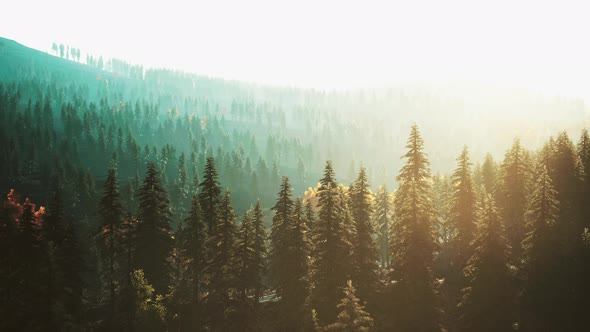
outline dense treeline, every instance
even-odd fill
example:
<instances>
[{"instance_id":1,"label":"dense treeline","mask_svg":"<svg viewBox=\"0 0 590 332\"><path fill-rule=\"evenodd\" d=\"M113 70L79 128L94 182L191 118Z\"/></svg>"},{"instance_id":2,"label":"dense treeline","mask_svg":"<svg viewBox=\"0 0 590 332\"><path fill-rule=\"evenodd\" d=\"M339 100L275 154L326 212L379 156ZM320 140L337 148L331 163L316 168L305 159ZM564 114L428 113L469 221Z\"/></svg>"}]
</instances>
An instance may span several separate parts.
<instances>
[{"instance_id":1,"label":"dense treeline","mask_svg":"<svg viewBox=\"0 0 590 332\"><path fill-rule=\"evenodd\" d=\"M435 137L427 131L426 144L416 125L412 127L404 149L397 126L393 138L379 125L367 135L362 124L393 122L376 107L360 117L352 109L372 104L376 99L328 96L313 92L270 90L164 70L146 70L141 79L60 61L44 66L39 62L5 57L16 64L0 68L0 155L0 277L0 331L311 331L584 331L584 314L590 302L590 143L586 129L575 144L565 131L548 139L539 151L528 150L517 138L500 161L489 155L474 165L467 147L449 154L451 147L427 156L425 149ZM400 96L386 100L423 115L421 106L440 107L431 97L423 99ZM430 161L456 158L456 165L449 175L431 175ZM369 160L360 168L359 160Z\"/></svg>"},{"instance_id":2,"label":"dense treeline","mask_svg":"<svg viewBox=\"0 0 590 332\"><path fill-rule=\"evenodd\" d=\"M28 199L22 201L12 189L3 200L1 214L3 330L129 330L294 331L439 331L582 330L585 326L583 310L587 308L590 247L588 205L589 187L586 174L590 165L589 132L584 131L576 147L564 132L548 142L540 152L527 151L516 140L499 165L488 157L484 167L473 170L466 147L457 158L457 167L451 178L430 175L429 164L418 128L414 126L407 141L405 163L398 175L399 188L390 196L382 189L372 194L363 168L349 187L338 183L331 162L327 162L318 189L304 198L294 198L288 176L279 184L270 231L266 231L260 200L238 220L229 189L221 189L213 156L207 159L202 180L188 193L186 218L173 228L169 196L156 165L150 162L136 194L137 206L132 214L119 190L116 158L112 160L96 205L98 216L94 221L82 221L65 205L64 188L57 173L51 176L51 191L48 206L38 208ZM376 234L385 226L388 240L383 246Z\"/></svg>"}]
</instances>

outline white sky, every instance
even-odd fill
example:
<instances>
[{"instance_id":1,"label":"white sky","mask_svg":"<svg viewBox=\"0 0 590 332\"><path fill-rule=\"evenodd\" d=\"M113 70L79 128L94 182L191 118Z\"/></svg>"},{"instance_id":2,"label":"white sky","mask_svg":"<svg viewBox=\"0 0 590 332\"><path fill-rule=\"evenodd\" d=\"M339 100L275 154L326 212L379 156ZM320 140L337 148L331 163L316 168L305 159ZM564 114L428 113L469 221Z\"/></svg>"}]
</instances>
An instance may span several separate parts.
<instances>
[{"instance_id":1,"label":"white sky","mask_svg":"<svg viewBox=\"0 0 590 332\"><path fill-rule=\"evenodd\" d=\"M471 1L467 0L343 1L301 0L293 1L265 0L159 1L155 4L145 1L104 0L100 1L70 0L35 1L27 0L9 0L11 4L3 4L0 16L0 35L42 50L49 50L53 41L77 47L91 53L120 58L147 65L182 69L207 75L272 84L291 85L328 89L386 85L392 83L407 82L483 81L501 85L524 86L549 92L589 97L590 93L590 5L580 1Z\"/></svg>"}]
</instances>

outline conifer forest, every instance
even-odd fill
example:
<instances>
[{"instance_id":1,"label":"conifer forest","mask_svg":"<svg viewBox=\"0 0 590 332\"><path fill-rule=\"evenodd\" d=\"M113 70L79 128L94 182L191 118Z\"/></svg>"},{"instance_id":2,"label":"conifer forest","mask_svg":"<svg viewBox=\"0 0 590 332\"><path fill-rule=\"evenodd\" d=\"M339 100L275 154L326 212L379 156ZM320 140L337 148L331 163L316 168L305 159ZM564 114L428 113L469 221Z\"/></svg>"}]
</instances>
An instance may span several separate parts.
<instances>
[{"instance_id":1,"label":"conifer forest","mask_svg":"<svg viewBox=\"0 0 590 332\"><path fill-rule=\"evenodd\" d=\"M198 75L178 70L155 68L95 55L80 56L80 48L54 43L46 53L0 37L0 331L158 331L299 332L366 331L419 332L590 331L590 131L590 107L578 99L502 93L476 100L425 89L405 89L332 91L257 84Z\"/></svg>"}]
</instances>

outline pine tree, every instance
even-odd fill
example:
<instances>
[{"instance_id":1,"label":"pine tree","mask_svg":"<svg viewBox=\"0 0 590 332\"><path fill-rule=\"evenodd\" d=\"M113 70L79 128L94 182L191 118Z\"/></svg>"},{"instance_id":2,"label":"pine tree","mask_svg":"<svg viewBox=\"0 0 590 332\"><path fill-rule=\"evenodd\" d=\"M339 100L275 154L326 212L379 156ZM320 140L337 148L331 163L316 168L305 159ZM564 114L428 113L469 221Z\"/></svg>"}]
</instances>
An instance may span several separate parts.
<instances>
[{"instance_id":1,"label":"pine tree","mask_svg":"<svg viewBox=\"0 0 590 332\"><path fill-rule=\"evenodd\" d=\"M352 281L349 280L343 291L345 295L342 299L337 308L341 310L337 317L337 321L327 326L323 330L327 332L368 332L373 325L373 319L364 309L355 293L356 291L352 284Z\"/></svg>"},{"instance_id":2,"label":"pine tree","mask_svg":"<svg viewBox=\"0 0 590 332\"><path fill-rule=\"evenodd\" d=\"M559 134L553 145L552 167L550 169L550 174L556 193L556 198L559 202L560 207L558 221L555 228L555 236L559 239L561 255L560 259L561 265L559 279L562 285L568 285L562 288L566 301L560 304L560 312L565 316L564 323L565 329L574 330L583 329L586 323L583 319L584 311L579 306L588 301L584 291L588 291L587 280L583 279L586 268L584 264L586 260L583 240L584 224L588 222L583 219L583 209L580 205L580 191L583 187L582 182L583 174L580 166L581 162L576 154L575 147L565 131Z\"/></svg>"},{"instance_id":3,"label":"pine tree","mask_svg":"<svg viewBox=\"0 0 590 332\"><path fill-rule=\"evenodd\" d=\"M139 193L139 223L137 224L136 233L135 263L136 269L140 269L144 271L146 277L154 287L155 291L159 294L166 294L170 283L171 260L173 240L171 235L169 202L165 191L159 181L159 175L153 163L148 163L148 167L145 179Z\"/></svg>"},{"instance_id":4,"label":"pine tree","mask_svg":"<svg viewBox=\"0 0 590 332\"><path fill-rule=\"evenodd\" d=\"M308 282L307 278L309 270L308 256L309 256L308 232L305 221L302 201L298 199L294 203L291 197L291 188L288 177L283 177L276 203L273 209L275 213L271 230L271 249L270 256L271 272L274 286L280 299L279 308L279 323L283 331L296 331L300 330L305 319Z\"/></svg>"},{"instance_id":5,"label":"pine tree","mask_svg":"<svg viewBox=\"0 0 590 332\"><path fill-rule=\"evenodd\" d=\"M538 167L536 183L529 204L529 208L526 214L529 231L523 242L525 265L526 281L522 303L523 307L523 316L522 327L524 331L559 330L565 325L559 319L563 317L563 313L557 314L562 307L560 303L564 300L563 286L558 282L560 273L559 262L559 255L557 250L560 246L554 234L558 218L559 204L556 198L557 193L554 189L545 165L542 161Z\"/></svg>"},{"instance_id":6,"label":"pine tree","mask_svg":"<svg viewBox=\"0 0 590 332\"><path fill-rule=\"evenodd\" d=\"M395 280L394 293L399 304L397 312L393 313L396 318L396 325L400 331L440 331L437 304L437 298L433 285L434 280L431 274L431 267L434 259L434 255L439 249L436 239L436 230L433 223L432 208L430 198L430 178L429 163L423 150L423 140L416 125L413 125L406 147L408 151L403 157L406 161L397 178L399 185L394 202L395 220L391 229L392 242L391 251L393 259L393 271L390 277Z\"/></svg>"},{"instance_id":7,"label":"pine tree","mask_svg":"<svg viewBox=\"0 0 590 332\"><path fill-rule=\"evenodd\" d=\"M582 188L580 196L581 200L580 205L582 208L582 218L584 227L590 227L590 135L587 129L584 129L579 140L577 147L577 155L579 162L579 166L581 169L578 173L583 175Z\"/></svg>"},{"instance_id":8,"label":"pine tree","mask_svg":"<svg viewBox=\"0 0 590 332\"><path fill-rule=\"evenodd\" d=\"M585 241L580 251L579 266L580 266L579 279L581 282L578 291L579 294L590 294L590 286L586 280L590 280L590 246L588 240L588 231L590 228L590 136L587 129L584 129L578 142L577 149L577 155L580 168L578 172L581 176L580 192L578 195L578 210L580 221L580 227L584 229L583 234ZM581 295L576 306L579 310L590 307L590 297ZM575 316L581 318L585 316L582 312ZM585 322L583 320L579 325L580 329L584 326Z\"/></svg>"},{"instance_id":9,"label":"pine tree","mask_svg":"<svg viewBox=\"0 0 590 332\"><path fill-rule=\"evenodd\" d=\"M65 311L65 315L60 323L64 330L75 330L79 329L83 326L84 292L85 287L87 286L83 278L83 274L86 268L83 255L83 245L79 239L78 231L71 218L65 226L63 240L57 250L57 265L59 269L59 286L58 290L60 306Z\"/></svg>"},{"instance_id":10,"label":"pine tree","mask_svg":"<svg viewBox=\"0 0 590 332\"><path fill-rule=\"evenodd\" d=\"M275 213L271 228L270 238L271 242L270 253L270 269L272 280L278 296L284 298L283 293L288 286L287 283L290 277L289 272L284 268L289 254L288 239L288 230L292 215L293 205L291 187L288 177L283 177L277 200L272 209Z\"/></svg>"},{"instance_id":11,"label":"pine tree","mask_svg":"<svg viewBox=\"0 0 590 332\"><path fill-rule=\"evenodd\" d=\"M182 263L182 267L184 279L184 283L187 287L186 291L188 294L188 315L191 329L201 329L203 322L200 309L200 296L203 291L203 272L206 263L205 252L206 226L202 218L202 212L198 200L198 196L194 194L192 200L191 208L189 216L184 220L178 233L179 253L179 257Z\"/></svg>"},{"instance_id":12,"label":"pine tree","mask_svg":"<svg viewBox=\"0 0 590 332\"><path fill-rule=\"evenodd\" d=\"M307 303L309 292L309 263L310 245L308 237L309 233L304 212L303 202L299 198L294 201L293 214L287 229L288 235L287 239L288 253L286 259L285 266L290 272L289 278L283 293L285 301L285 309L287 314L286 325L288 327L305 326L309 319ZM286 330L298 330L292 328Z\"/></svg>"},{"instance_id":13,"label":"pine tree","mask_svg":"<svg viewBox=\"0 0 590 332\"><path fill-rule=\"evenodd\" d=\"M485 157L484 163L482 164L481 171L481 184L485 189L487 193L495 193L496 187L497 167L495 162L491 154L487 153Z\"/></svg>"},{"instance_id":14,"label":"pine tree","mask_svg":"<svg viewBox=\"0 0 590 332\"><path fill-rule=\"evenodd\" d=\"M453 222L456 233L454 241L455 257L455 264L459 269L463 268L466 262L471 256L471 244L474 238L476 229L475 219L476 207L476 195L474 191L470 170L471 164L466 146L457 160L457 167L452 176L452 182L454 190L453 197L453 204L451 210L453 217Z\"/></svg>"},{"instance_id":15,"label":"pine tree","mask_svg":"<svg viewBox=\"0 0 590 332\"><path fill-rule=\"evenodd\" d=\"M385 186L385 185L379 187L375 196L375 205L374 222L377 228L377 236L378 250L381 263L381 267L387 269L389 266L390 261L389 248L390 244L389 231L391 220L392 200Z\"/></svg>"},{"instance_id":16,"label":"pine tree","mask_svg":"<svg viewBox=\"0 0 590 332\"><path fill-rule=\"evenodd\" d=\"M264 286L263 281L263 276L266 271L267 250L266 245L266 240L268 235L264 226L264 218L263 211L260 200L258 200L252 212L252 218L254 231L253 250L254 252L253 263L256 273L253 283L255 299L255 305L257 310L260 297Z\"/></svg>"},{"instance_id":17,"label":"pine tree","mask_svg":"<svg viewBox=\"0 0 590 332\"><path fill-rule=\"evenodd\" d=\"M500 205L503 207L502 212L503 214L502 219L505 224L506 232L511 250L513 262L520 261L521 243L525 236L525 224L524 219L526 207L527 187L527 173L526 152L520 144L520 140L516 139L511 148L506 154L501 169L502 174L500 192Z\"/></svg>"},{"instance_id":18,"label":"pine tree","mask_svg":"<svg viewBox=\"0 0 590 332\"><path fill-rule=\"evenodd\" d=\"M207 240L208 255L207 268L208 289L209 293L207 298L211 330L220 330L227 329L231 319L227 315L231 305L230 301L232 292L236 289L236 269L235 265L236 235L237 227L235 221L236 216L232 204L230 191L227 189L220 202L218 210L218 219L210 235Z\"/></svg>"},{"instance_id":19,"label":"pine tree","mask_svg":"<svg viewBox=\"0 0 590 332\"><path fill-rule=\"evenodd\" d=\"M355 270L353 275L353 279L357 286L359 296L366 300L371 300L378 285L378 280L377 271L378 267L377 262L378 258L376 246L372 237L373 233L373 226L371 221L373 210L371 199L371 194L366 172L362 167L354 184L351 194L351 208L355 229L353 241L353 259Z\"/></svg>"},{"instance_id":20,"label":"pine tree","mask_svg":"<svg viewBox=\"0 0 590 332\"><path fill-rule=\"evenodd\" d=\"M105 276L107 281L109 293L108 297L109 301L109 316L107 321L109 325L112 324L115 313L115 301L117 282L117 259L119 235L118 234L123 216L123 209L120 200L120 195L118 186L117 171L113 164L109 170L103 189L103 195L98 204L98 212L100 220L99 241L99 247L103 263Z\"/></svg>"},{"instance_id":21,"label":"pine tree","mask_svg":"<svg viewBox=\"0 0 590 332\"><path fill-rule=\"evenodd\" d=\"M255 264L255 259L256 253L254 249L255 233L252 213L254 212L250 209L244 215L236 237L236 247L235 258L237 282L237 287L239 299L240 323L240 330L246 330L251 329L255 326L257 319L252 311L253 304L257 299L253 301L248 299L248 296L256 286L259 277L257 267Z\"/></svg>"},{"instance_id":22,"label":"pine tree","mask_svg":"<svg viewBox=\"0 0 590 332\"><path fill-rule=\"evenodd\" d=\"M319 321L323 323L335 321L337 313L336 307L340 298L340 291L345 285L350 276L351 268L349 261L351 257L350 229L346 219L346 202L343 198L342 192L337 185L331 161L327 161L323 177L320 181L320 187L318 191L319 218L314 226L312 257L314 257L312 277L313 290L311 296L311 304L317 312Z\"/></svg>"},{"instance_id":23,"label":"pine tree","mask_svg":"<svg viewBox=\"0 0 590 332\"><path fill-rule=\"evenodd\" d=\"M474 244L475 248L473 254L464 270L465 275L468 280L468 287L464 288L463 299L459 305L462 312L460 322L462 331L511 331L514 317L513 295L509 261L508 245L504 233L504 228L497 210L495 201L488 193L480 204L478 214L478 232Z\"/></svg>"},{"instance_id":24,"label":"pine tree","mask_svg":"<svg viewBox=\"0 0 590 332\"><path fill-rule=\"evenodd\" d=\"M221 188L218 179L218 175L215 166L213 157L207 157L206 164L203 174L204 178L203 181L199 185L202 189L199 195L199 201L203 215L203 219L206 223L208 232L213 230L217 217L217 210L221 200Z\"/></svg>"}]
</instances>

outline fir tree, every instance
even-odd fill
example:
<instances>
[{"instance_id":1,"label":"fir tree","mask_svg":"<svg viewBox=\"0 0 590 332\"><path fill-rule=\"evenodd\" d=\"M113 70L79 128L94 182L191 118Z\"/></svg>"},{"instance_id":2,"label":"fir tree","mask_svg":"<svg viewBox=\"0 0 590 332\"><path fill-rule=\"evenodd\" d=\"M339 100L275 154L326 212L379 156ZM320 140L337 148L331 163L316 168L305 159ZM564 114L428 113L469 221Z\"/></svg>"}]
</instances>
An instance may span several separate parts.
<instances>
[{"instance_id":1,"label":"fir tree","mask_svg":"<svg viewBox=\"0 0 590 332\"><path fill-rule=\"evenodd\" d=\"M378 250L382 268L388 268L390 261L389 249L390 243L389 231L391 220L392 200L385 186L385 185L379 187L375 196L375 212L373 216L375 221L374 222L377 228L377 236Z\"/></svg>"},{"instance_id":2,"label":"fir tree","mask_svg":"<svg viewBox=\"0 0 590 332\"><path fill-rule=\"evenodd\" d=\"M83 255L83 245L79 240L78 235L78 231L71 218L65 226L63 240L57 251L57 265L59 268L59 288L58 290L60 305L65 312L65 315L60 323L64 328L64 330L75 330L79 329L83 326L84 300L84 289L87 286L83 278L83 274L86 268Z\"/></svg>"},{"instance_id":3,"label":"fir tree","mask_svg":"<svg viewBox=\"0 0 590 332\"><path fill-rule=\"evenodd\" d=\"M308 234L302 203L299 199L294 202L291 198L291 188L288 177L283 177L276 204L273 208L275 214L271 231L271 270L273 278L273 283L280 299L279 308L280 325L282 330L289 331L297 331L301 329L305 317L308 286L307 279L309 264L308 265L309 245L307 239Z\"/></svg>"},{"instance_id":4,"label":"fir tree","mask_svg":"<svg viewBox=\"0 0 590 332\"><path fill-rule=\"evenodd\" d=\"M285 268L287 258L289 254L288 239L288 229L291 221L293 205L291 187L288 177L283 177L277 200L272 209L275 213L271 228L270 238L271 242L270 253L270 270L274 286L277 292L277 295L283 298L283 293L286 287L288 287L287 282L290 276L288 271Z\"/></svg>"},{"instance_id":5,"label":"fir tree","mask_svg":"<svg viewBox=\"0 0 590 332\"><path fill-rule=\"evenodd\" d=\"M466 146L457 160L457 167L452 176L452 182L454 190L451 212L453 216L453 222L456 232L455 241L455 265L461 269L463 268L467 260L471 255L471 243L474 238L476 229L475 218L475 208L476 198L471 177L469 154Z\"/></svg>"},{"instance_id":6,"label":"fir tree","mask_svg":"<svg viewBox=\"0 0 590 332\"><path fill-rule=\"evenodd\" d=\"M319 218L314 226L312 257L314 258L312 277L313 288L311 298L313 308L317 310L318 318L321 323L335 321L337 314L336 306L340 298L340 291L345 285L350 276L351 268L349 261L351 254L351 248L349 227L346 223L346 201L342 199L341 191L337 185L331 161L327 161L323 177L320 181L321 186L318 191Z\"/></svg>"},{"instance_id":7,"label":"fir tree","mask_svg":"<svg viewBox=\"0 0 590 332\"><path fill-rule=\"evenodd\" d=\"M335 322L325 327L323 330L327 332L368 332L373 325L373 318L364 310L364 306L360 304L360 300L355 293L356 291L352 284L352 281L349 280L343 291L345 295L337 307L340 311Z\"/></svg>"},{"instance_id":8,"label":"fir tree","mask_svg":"<svg viewBox=\"0 0 590 332\"><path fill-rule=\"evenodd\" d=\"M109 316L107 321L110 325L114 319L115 311L115 301L117 282L117 278L116 274L117 264L118 243L119 238L118 234L123 216L123 209L120 200L120 195L118 186L117 171L113 164L108 172L107 178L103 188L103 195L98 204L98 212L100 220L99 241L99 247L104 268L104 274L107 281L109 293L108 297L109 309Z\"/></svg>"},{"instance_id":9,"label":"fir tree","mask_svg":"<svg viewBox=\"0 0 590 332\"><path fill-rule=\"evenodd\" d=\"M230 309L230 301L232 292L236 289L236 269L235 265L236 235L237 227L235 221L236 216L232 204L230 191L227 189L220 202L218 212L218 221L207 240L208 254L207 270L208 288L209 293L207 298L211 328L214 330L227 328L231 317L227 316Z\"/></svg>"},{"instance_id":10,"label":"fir tree","mask_svg":"<svg viewBox=\"0 0 590 332\"><path fill-rule=\"evenodd\" d=\"M481 167L481 181L480 185L483 185L487 193L491 193L491 194L495 193L496 187L497 167L495 162L491 154L487 153L484 162Z\"/></svg>"},{"instance_id":11,"label":"fir tree","mask_svg":"<svg viewBox=\"0 0 590 332\"><path fill-rule=\"evenodd\" d=\"M526 331L559 330L564 326L560 320L564 314L556 315L562 308L560 304L563 299L563 286L558 283L560 271L559 265L559 255L557 250L560 246L554 233L558 218L559 206L553 186L545 165L541 162L538 167L537 178L526 217L529 231L523 242L525 265L526 281L523 298L523 315L522 328Z\"/></svg>"},{"instance_id":12,"label":"fir tree","mask_svg":"<svg viewBox=\"0 0 590 332\"><path fill-rule=\"evenodd\" d=\"M475 248L473 254L464 270L465 275L468 280L468 286L463 290L464 294L460 306L462 313L460 321L462 331L512 331L514 309L513 302L513 295L509 261L508 245L504 235L504 228L497 210L495 201L488 193L480 204L478 215L478 233L474 243Z\"/></svg>"},{"instance_id":13,"label":"fir tree","mask_svg":"<svg viewBox=\"0 0 590 332\"><path fill-rule=\"evenodd\" d=\"M248 296L255 287L259 277L257 267L255 264L255 259L256 253L254 249L255 234L252 214L253 210L248 210L244 215L236 237L236 244L235 261L236 267L237 287L240 305L239 304L240 318L240 329L245 330L252 329L257 320L252 311L253 303L256 299L253 301L248 299Z\"/></svg>"},{"instance_id":14,"label":"fir tree","mask_svg":"<svg viewBox=\"0 0 590 332\"><path fill-rule=\"evenodd\" d=\"M399 331L440 331L436 295L433 285L434 280L431 274L431 267L434 259L434 255L439 249L436 239L436 232L432 218L432 208L430 198L430 178L429 163L423 150L423 141L417 127L413 125L406 147L408 151L403 157L407 162L402 168L397 179L399 186L394 202L395 214L395 220L392 226L391 234L394 241L391 247L391 252L393 259L393 272L390 277L396 281L394 288L394 293L399 304L398 311L394 313Z\"/></svg>"},{"instance_id":15,"label":"fir tree","mask_svg":"<svg viewBox=\"0 0 590 332\"><path fill-rule=\"evenodd\" d=\"M500 201L503 215L502 219L505 224L506 232L511 250L513 260L516 261L520 260L521 243L525 236L524 218L526 207L527 185L527 174L526 153L520 144L520 140L516 139L511 148L506 154L501 169L502 175L500 193Z\"/></svg>"},{"instance_id":16,"label":"fir tree","mask_svg":"<svg viewBox=\"0 0 590 332\"><path fill-rule=\"evenodd\" d=\"M193 329L200 329L203 323L200 310L200 296L203 291L203 271L206 263L205 252L206 226L202 218L202 214L197 195L193 194L190 214L184 221L181 228L178 233L179 253L180 259L182 263L182 271L188 297L188 314L190 325Z\"/></svg>"},{"instance_id":17,"label":"fir tree","mask_svg":"<svg viewBox=\"0 0 590 332\"><path fill-rule=\"evenodd\" d=\"M203 181L198 186L202 188L199 194L199 201L203 215L203 219L206 223L208 232L212 231L215 225L217 218L217 211L221 198L221 188L218 179L218 175L215 166L213 157L207 157L206 164L203 174L204 178Z\"/></svg>"},{"instance_id":18,"label":"fir tree","mask_svg":"<svg viewBox=\"0 0 590 332\"><path fill-rule=\"evenodd\" d=\"M365 169L362 167L354 184L351 194L351 208L355 229L353 242L353 260L355 268L353 279L357 286L359 296L366 300L372 299L378 283L377 271L378 267L377 262L378 258L375 243L372 237L373 233L373 226L371 221L373 210L370 189Z\"/></svg>"},{"instance_id":19,"label":"fir tree","mask_svg":"<svg viewBox=\"0 0 590 332\"><path fill-rule=\"evenodd\" d=\"M169 202L165 191L159 181L159 175L153 163L149 163L147 172L142 186L139 192L139 222L136 229L135 267L144 271L146 277L154 287L155 291L159 294L166 294L170 283L171 261L173 239L171 234Z\"/></svg>"},{"instance_id":20,"label":"fir tree","mask_svg":"<svg viewBox=\"0 0 590 332\"><path fill-rule=\"evenodd\" d=\"M255 301L255 306L258 307L259 299L262 294L263 286L264 288L263 280L263 276L266 271L266 263L267 255L266 240L268 235L264 226L264 218L263 211L260 200L258 200L252 212L252 218L254 231L253 248L254 254L253 261L253 265L256 272L253 282Z\"/></svg>"}]
</instances>

